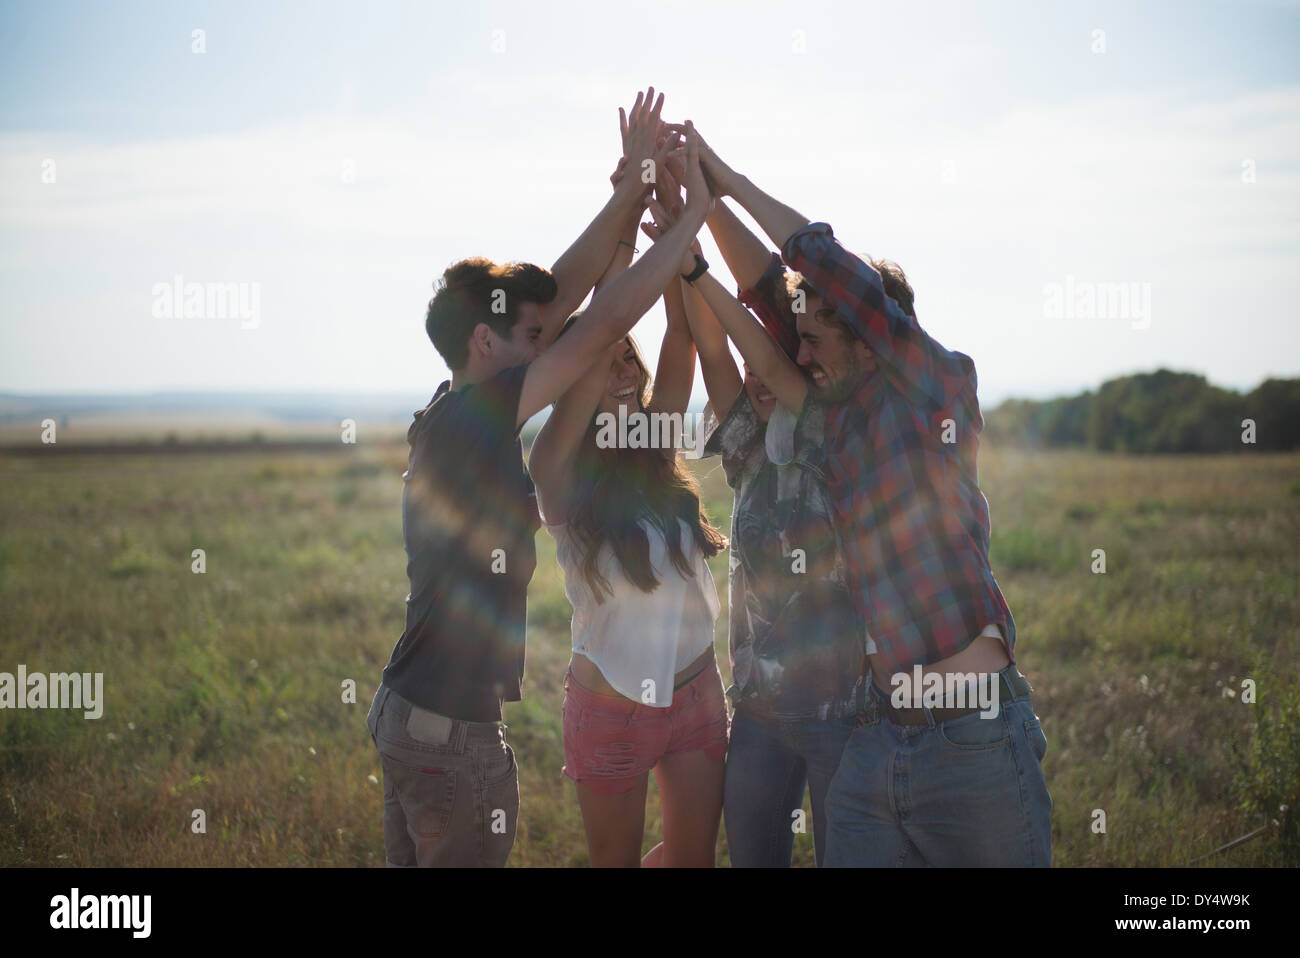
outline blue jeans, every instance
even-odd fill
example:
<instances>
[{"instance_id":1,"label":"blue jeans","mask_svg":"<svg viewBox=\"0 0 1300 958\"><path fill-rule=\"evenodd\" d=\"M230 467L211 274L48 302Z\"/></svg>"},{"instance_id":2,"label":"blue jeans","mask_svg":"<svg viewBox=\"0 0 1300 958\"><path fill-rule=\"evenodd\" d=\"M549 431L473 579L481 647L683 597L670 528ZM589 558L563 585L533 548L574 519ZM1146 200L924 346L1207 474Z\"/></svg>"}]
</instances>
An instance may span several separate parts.
<instances>
[{"instance_id":1,"label":"blue jeans","mask_svg":"<svg viewBox=\"0 0 1300 958\"><path fill-rule=\"evenodd\" d=\"M811 793L815 855L818 865L822 864L826 842L825 797L840 760L840 755L854 727L854 718L822 719L752 714L741 703L733 715L724 782L724 822L732 867L790 867L793 847L795 811L802 808L805 784Z\"/></svg>"},{"instance_id":2,"label":"blue jeans","mask_svg":"<svg viewBox=\"0 0 1300 958\"><path fill-rule=\"evenodd\" d=\"M926 710L926 725L900 726L869 709L869 723L853 730L825 802L829 827L826 863L828 867L874 867L1051 866L1051 803L1041 766L1047 743L1027 693L1000 704L998 716L985 719L978 712L936 725ZM873 685L867 695L884 698Z\"/></svg>"}]
</instances>

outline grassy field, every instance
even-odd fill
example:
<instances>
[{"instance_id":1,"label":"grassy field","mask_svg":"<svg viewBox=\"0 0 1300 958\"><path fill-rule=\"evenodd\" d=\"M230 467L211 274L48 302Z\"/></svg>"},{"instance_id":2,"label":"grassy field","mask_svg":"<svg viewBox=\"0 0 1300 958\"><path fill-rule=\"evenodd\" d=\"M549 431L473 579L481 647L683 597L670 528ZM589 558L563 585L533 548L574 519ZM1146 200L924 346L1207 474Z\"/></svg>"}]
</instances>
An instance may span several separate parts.
<instances>
[{"instance_id":1,"label":"grassy field","mask_svg":"<svg viewBox=\"0 0 1300 958\"><path fill-rule=\"evenodd\" d=\"M299 453L0 456L0 672L104 672L105 705L98 722L59 710L0 711L0 865L383 865L381 772L363 721L383 667L403 625L406 583L399 517L404 447L385 445ZM1300 597L1300 455L1142 458L985 449L980 479L993 513L993 566L1018 622L1018 662L1032 683L1049 746L1044 765L1053 802L1054 862L1059 865L1298 865L1294 819L1276 811L1300 803ZM525 701L507 706L508 736L520 760L521 818L512 866L586 865L582 825L572 787L561 775L560 707L570 614L550 537L543 531L530 598ZM715 459L699 467L709 514L725 528L732 502ZM716 644L726 681L725 554L712 562L723 603ZM652 780L645 848L659 840L659 807ZM1208 859L1200 857L1262 825L1263 835ZM796 864L812 864L812 835L796 837ZM206 813L206 835L190 831L194 808ZM190 571L195 548L206 550L206 573ZM1257 703L1242 702L1246 678L1256 682ZM1105 575L1092 572L1095 549L1105 549ZM356 704L342 702L341 687L355 680ZM1105 811L1106 833L1094 832L1094 809ZM716 860L728 863L724 838Z\"/></svg>"}]
</instances>

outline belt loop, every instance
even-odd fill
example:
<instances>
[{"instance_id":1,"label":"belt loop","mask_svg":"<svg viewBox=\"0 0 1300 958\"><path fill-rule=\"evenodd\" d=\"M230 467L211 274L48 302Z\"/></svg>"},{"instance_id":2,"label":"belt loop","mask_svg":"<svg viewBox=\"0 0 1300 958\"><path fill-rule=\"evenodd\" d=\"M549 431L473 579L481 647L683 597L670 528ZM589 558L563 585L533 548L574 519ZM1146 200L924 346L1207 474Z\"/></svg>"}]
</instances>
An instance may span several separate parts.
<instances>
[{"instance_id":1,"label":"belt loop","mask_svg":"<svg viewBox=\"0 0 1300 958\"><path fill-rule=\"evenodd\" d=\"M465 750L468 731L468 726L466 722L462 720L453 720L452 731L451 737L453 741L453 748L459 753Z\"/></svg>"}]
</instances>

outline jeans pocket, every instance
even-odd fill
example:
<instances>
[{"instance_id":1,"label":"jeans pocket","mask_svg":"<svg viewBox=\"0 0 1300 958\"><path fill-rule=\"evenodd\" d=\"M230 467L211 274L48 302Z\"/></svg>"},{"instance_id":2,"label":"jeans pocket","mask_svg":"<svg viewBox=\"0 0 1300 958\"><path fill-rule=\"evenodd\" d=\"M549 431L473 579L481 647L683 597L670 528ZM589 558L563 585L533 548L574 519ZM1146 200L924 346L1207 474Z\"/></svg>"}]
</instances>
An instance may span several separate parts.
<instances>
[{"instance_id":1,"label":"jeans pocket","mask_svg":"<svg viewBox=\"0 0 1300 958\"><path fill-rule=\"evenodd\" d=\"M498 744L478 748L480 777L485 786L491 786L518 772L513 749L502 739Z\"/></svg>"},{"instance_id":2,"label":"jeans pocket","mask_svg":"<svg viewBox=\"0 0 1300 958\"><path fill-rule=\"evenodd\" d=\"M1003 714L993 718L983 718L981 713L976 712L963 717L945 722L937 727L940 739L948 747L964 752L991 751L1007 745L1010 741L1009 731Z\"/></svg>"},{"instance_id":3,"label":"jeans pocket","mask_svg":"<svg viewBox=\"0 0 1300 958\"><path fill-rule=\"evenodd\" d=\"M519 809L518 768L513 750L508 744L503 743L504 772L492 778L485 777L481 785L481 864L486 867L504 867L515 839ZM494 759L490 766L496 771L499 764Z\"/></svg>"},{"instance_id":4,"label":"jeans pocket","mask_svg":"<svg viewBox=\"0 0 1300 958\"><path fill-rule=\"evenodd\" d=\"M431 765L411 765L386 755L382 757L386 782L391 785L392 792L399 804L408 826L421 838L430 839L445 835L450 823L455 803L458 769Z\"/></svg>"},{"instance_id":5,"label":"jeans pocket","mask_svg":"<svg viewBox=\"0 0 1300 958\"><path fill-rule=\"evenodd\" d=\"M377 689L366 717L366 726L373 743L378 744L377 739L377 726L381 711L380 704L380 698L383 692L382 685Z\"/></svg>"},{"instance_id":6,"label":"jeans pocket","mask_svg":"<svg viewBox=\"0 0 1300 958\"><path fill-rule=\"evenodd\" d=\"M1031 749L1036 757L1040 762L1044 759L1047 749L1047 742L1045 734L1041 728L1040 720L1036 717L1024 722L1024 727Z\"/></svg>"}]
</instances>

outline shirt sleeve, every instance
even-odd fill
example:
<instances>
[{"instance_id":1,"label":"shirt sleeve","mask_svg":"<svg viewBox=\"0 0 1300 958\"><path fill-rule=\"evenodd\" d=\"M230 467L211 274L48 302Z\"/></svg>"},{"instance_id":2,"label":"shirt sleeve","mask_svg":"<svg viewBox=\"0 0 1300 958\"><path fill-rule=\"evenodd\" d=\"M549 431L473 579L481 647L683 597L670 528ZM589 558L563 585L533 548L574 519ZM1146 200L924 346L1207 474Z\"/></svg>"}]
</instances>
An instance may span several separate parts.
<instances>
[{"instance_id":1,"label":"shirt sleeve","mask_svg":"<svg viewBox=\"0 0 1300 958\"><path fill-rule=\"evenodd\" d=\"M806 394L804 404L796 418L793 441L794 455L801 458L809 458L825 452L826 444L826 422L829 411L828 407L809 390Z\"/></svg>"},{"instance_id":2,"label":"shirt sleeve","mask_svg":"<svg viewBox=\"0 0 1300 958\"><path fill-rule=\"evenodd\" d=\"M779 253L773 252L771 261L763 274L752 287L739 291L738 296L739 301L754 312L768 332L789 356L794 357L798 354L799 344L796 321L786 290L786 270Z\"/></svg>"},{"instance_id":3,"label":"shirt sleeve","mask_svg":"<svg viewBox=\"0 0 1300 958\"><path fill-rule=\"evenodd\" d=\"M763 436L760 422L749 400L748 392L742 388L730 409L709 436L705 443L702 458L717 455L722 457L724 471L729 485L734 489L746 461L755 447L762 442Z\"/></svg>"},{"instance_id":4,"label":"shirt sleeve","mask_svg":"<svg viewBox=\"0 0 1300 958\"><path fill-rule=\"evenodd\" d=\"M879 272L838 243L827 223L812 223L796 231L784 244L785 263L802 274L874 354L891 381L913 405L925 411L936 425L951 416L960 430L968 425L978 432L983 425L976 400L977 381L974 364L968 355L946 349L923 330L915 318L904 312L895 300L886 295Z\"/></svg>"}]
</instances>

